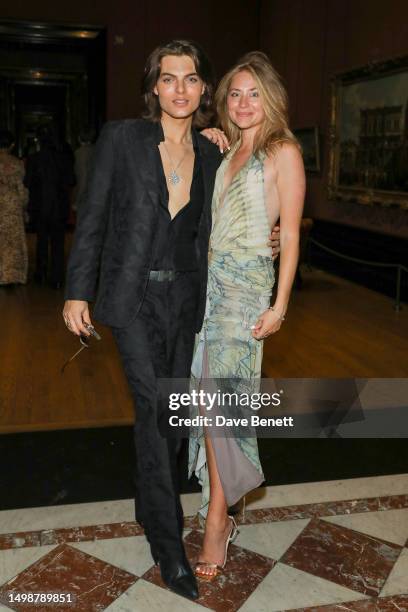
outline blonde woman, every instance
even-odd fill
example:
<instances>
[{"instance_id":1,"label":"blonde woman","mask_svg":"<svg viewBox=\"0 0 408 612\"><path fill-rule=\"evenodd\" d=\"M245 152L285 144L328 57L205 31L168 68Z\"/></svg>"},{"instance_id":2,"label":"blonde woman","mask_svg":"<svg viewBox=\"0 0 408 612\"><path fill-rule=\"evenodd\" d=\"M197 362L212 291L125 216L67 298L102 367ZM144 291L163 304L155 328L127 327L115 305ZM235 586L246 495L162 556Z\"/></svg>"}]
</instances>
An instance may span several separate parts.
<instances>
[{"instance_id":1,"label":"blonde woman","mask_svg":"<svg viewBox=\"0 0 408 612\"><path fill-rule=\"evenodd\" d=\"M299 146L288 126L286 93L278 75L264 53L254 52L244 56L221 80L215 97L219 121L232 148L218 168L213 196L206 311L203 326L196 342L192 368L192 386L213 385L213 391L257 392L260 386L263 339L277 332L284 321L298 260L299 232L305 189L304 167ZM237 431L235 435L206 427L191 433L189 455L189 475L195 472L204 491L200 515L206 518L204 541L195 570L197 576L212 580L225 565L228 546L237 533L234 519L228 516L227 509L247 493L261 484L264 478L259 458L256 437L246 437ZM270 232L279 218L281 254L278 288L275 303L269 306L275 278L272 253L268 243ZM211 416L228 413L227 407L216 405ZM218 141L220 136L216 130L209 130L206 135ZM210 414L200 407L200 412Z\"/></svg>"}]
</instances>

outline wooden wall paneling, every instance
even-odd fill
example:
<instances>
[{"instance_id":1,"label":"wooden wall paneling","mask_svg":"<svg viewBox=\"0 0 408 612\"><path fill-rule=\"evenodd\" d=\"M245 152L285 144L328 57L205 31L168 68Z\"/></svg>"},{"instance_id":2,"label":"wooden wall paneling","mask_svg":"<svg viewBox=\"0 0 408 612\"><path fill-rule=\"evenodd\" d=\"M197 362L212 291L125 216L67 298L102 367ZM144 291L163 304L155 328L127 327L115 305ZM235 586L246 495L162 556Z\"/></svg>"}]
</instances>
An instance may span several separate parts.
<instances>
[{"instance_id":1,"label":"wooden wall paneling","mask_svg":"<svg viewBox=\"0 0 408 612\"><path fill-rule=\"evenodd\" d=\"M393 0L391 6L388 5L389 9L386 26L386 31L391 39L393 46L393 53L395 56L407 54L408 50L408 31L407 0Z\"/></svg>"},{"instance_id":2,"label":"wooden wall paneling","mask_svg":"<svg viewBox=\"0 0 408 612\"><path fill-rule=\"evenodd\" d=\"M71 0L69 4L52 2L48 0L37 0L34 4L28 0L21 0L17 3L10 3L2 6L1 18L61 23L62 22L78 24L95 24L107 27L107 118L114 119L135 115L135 107L139 106L139 81L144 59L143 33L144 29L144 8L146 0L134 2L130 0L102 0L96 3L91 0ZM115 44L115 36L124 36L124 45Z\"/></svg>"},{"instance_id":3,"label":"wooden wall paneling","mask_svg":"<svg viewBox=\"0 0 408 612\"><path fill-rule=\"evenodd\" d=\"M328 201L326 187L330 101L330 78L333 73L344 71L376 59L382 59L408 53L408 2L399 0L351 1L327 0L326 18L323 12L323 2L317 0L312 3L308 0L287 2L283 0L263 0L261 14L263 18L260 31L261 43L267 51L271 49L287 49L286 62L281 64L290 99L292 125L298 126L309 118L318 117L323 138L323 171L321 177L309 175L306 212L319 219L324 219L407 238L408 234L408 211L389 209L379 206L364 206L352 203ZM276 27L277 16L285 15L288 10L287 27L280 28ZM272 43L267 34L272 29L275 38ZM318 63L320 68L316 65L316 58L319 53ZM318 92L318 82L322 85Z\"/></svg>"},{"instance_id":4,"label":"wooden wall paneling","mask_svg":"<svg viewBox=\"0 0 408 612\"><path fill-rule=\"evenodd\" d=\"M330 205L327 200L327 180L329 149L329 132L331 96L330 83L333 74L345 65L345 49L346 45L345 24L348 15L349 1L341 2L334 0L327 0L324 14L321 22L324 29L321 41L320 87L319 96L312 99L315 105L319 107L318 122L320 132L321 174L316 176L309 174L305 213L313 217L326 218ZM304 97L308 98L308 89L303 89Z\"/></svg>"},{"instance_id":5,"label":"wooden wall paneling","mask_svg":"<svg viewBox=\"0 0 408 612\"><path fill-rule=\"evenodd\" d=\"M140 83L146 58L146 0L135 2L128 0L120 0L115 11L112 15L112 22L109 14L105 19L108 26L108 38L107 61L108 70L107 87L107 119L119 119L137 116L141 109ZM111 5L116 5L116 0Z\"/></svg>"},{"instance_id":6,"label":"wooden wall paneling","mask_svg":"<svg viewBox=\"0 0 408 612\"><path fill-rule=\"evenodd\" d=\"M212 58L217 72L220 77L240 55L249 50L260 48L268 54L283 78L289 92L291 125L301 125L319 118L327 156L327 133L329 106L329 79L332 72L363 64L379 57L388 57L408 52L408 3L404 0L343 1L333 0L242 0L223 2L210 0L204 4L181 0L177 3L122 0L102 0L96 4L91 0L71 0L69 5L39 0L34 4L28 0L21 0L17 3L2 5L2 17L27 20L98 24L107 26L107 119L135 116L140 110L140 79L147 54L159 41L176 36L195 37L206 49ZM325 157L322 177L310 177L311 206L316 217L337 221L408 237L408 212L327 202L325 187L327 161Z\"/></svg>"},{"instance_id":7,"label":"wooden wall paneling","mask_svg":"<svg viewBox=\"0 0 408 612\"><path fill-rule=\"evenodd\" d=\"M399 21L404 12L401 2L394 0L386 4L376 1L369 4L362 2L349 2L340 3L335 0L329 0L329 7L327 23L326 84L322 96L322 104L327 110L325 125L328 135L330 104L330 77L337 72L341 72L376 59L390 57L396 54L393 39L393 33L401 29L399 23L405 24L405 20ZM325 171L322 178L321 197L313 198L312 212L317 218L338 222L402 237L408 237L408 212L397 209L386 209L380 206L368 207L350 203L331 201L327 200L326 182L328 163L328 138L325 138ZM405 2L405 13L408 17L408 6Z\"/></svg>"},{"instance_id":8,"label":"wooden wall paneling","mask_svg":"<svg viewBox=\"0 0 408 612\"><path fill-rule=\"evenodd\" d=\"M172 2L164 2L156 3L146 1L145 34L145 51L146 57L153 48L162 43L174 38L189 39L195 40L207 49L210 36L210 1L205 5L187 0L180 0L176 3Z\"/></svg>"},{"instance_id":9,"label":"wooden wall paneling","mask_svg":"<svg viewBox=\"0 0 408 612\"><path fill-rule=\"evenodd\" d=\"M204 5L186 0L176 3L161 3L159 8L152 3L147 3L146 14L146 46L145 55L158 44L172 38L184 38L193 39L203 46L212 61L217 78L221 77L242 54L258 48L258 0L241 0L237 2L218 2L214 0L208 0Z\"/></svg>"},{"instance_id":10,"label":"wooden wall paneling","mask_svg":"<svg viewBox=\"0 0 408 612\"><path fill-rule=\"evenodd\" d=\"M141 108L140 85L144 64L148 54L159 43L176 37L196 39L206 50L212 59L218 76L222 75L242 53L259 48L259 14L260 0L233 0L221 2L212 0L202 3L180 0L176 3L167 1L156 3L145 0L134 1L130 0L101 0L96 4L90 0L71 0L69 5L62 3L52 3L47 0L39 0L34 4L28 0L21 0L16 4L2 7L2 18L41 21L101 24L107 27L107 115L109 119L118 119L137 115Z\"/></svg>"},{"instance_id":11,"label":"wooden wall paneling","mask_svg":"<svg viewBox=\"0 0 408 612\"><path fill-rule=\"evenodd\" d=\"M260 0L241 0L234 2L223 2L212 0L208 4L208 10L210 15L211 33L209 52L215 67L217 78L219 78L245 53L259 49L259 38L258 33Z\"/></svg>"},{"instance_id":12,"label":"wooden wall paneling","mask_svg":"<svg viewBox=\"0 0 408 612\"><path fill-rule=\"evenodd\" d=\"M300 61L300 45L302 22L301 24L302 6L303 0L293 0L289 6L289 17L288 40L286 66L286 84L290 102L289 111L291 125L296 125L299 101L299 87L298 80Z\"/></svg>"},{"instance_id":13,"label":"wooden wall paneling","mask_svg":"<svg viewBox=\"0 0 408 612\"><path fill-rule=\"evenodd\" d=\"M286 2L275 3L271 2L261 2L260 13L259 36L259 41L260 49L268 55L273 65L278 71L286 80L287 68L288 42L289 38L288 34L289 22L289 8L290 4Z\"/></svg>"},{"instance_id":14,"label":"wooden wall paneling","mask_svg":"<svg viewBox=\"0 0 408 612\"><path fill-rule=\"evenodd\" d=\"M405 41L402 45L401 34L407 35L407 13L408 7L407 3L399 0L390 0L386 2L379 0L372 0L368 3L364 0L356 0L351 4L347 26L347 59L351 65L360 65L374 60L383 59L402 52L407 52L407 36L405 36Z\"/></svg>"},{"instance_id":15,"label":"wooden wall paneling","mask_svg":"<svg viewBox=\"0 0 408 612\"><path fill-rule=\"evenodd\" d=\"M298 48L297 94L296 117L296 122L293 127L300 127L317 125L320 121L321 99L321 92L323 76L323 68L325 61L325 41L327 0L315 0L313 4L313 11L310 10L310 2L303 0L300 10L301 25Z\"/></svg>"}]
</instances>

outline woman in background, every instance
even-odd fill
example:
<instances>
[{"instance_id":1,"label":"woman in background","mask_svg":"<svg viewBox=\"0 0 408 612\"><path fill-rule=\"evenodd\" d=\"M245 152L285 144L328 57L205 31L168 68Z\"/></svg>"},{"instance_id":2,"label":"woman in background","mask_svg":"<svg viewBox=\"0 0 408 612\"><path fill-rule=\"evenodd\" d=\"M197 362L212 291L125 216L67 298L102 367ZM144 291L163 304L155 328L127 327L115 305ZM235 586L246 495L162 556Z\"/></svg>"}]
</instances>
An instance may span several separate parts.
<instances>
[{"instance_id":1,"label":"woman in background","mask_svg":"<svg viewBox=\"0 0 408 612\"><path fill-rule=\"evenodd\" d=\"M24 214L28 199L28 193L23 184L24 172L23 162L10 154L14 144L14 138L10 131L0 130L0 285L26 284L27 279L28 259L24 220Z\"/></svg>"},{"instance_id":2,"label":"woman in background","mask_svg":"<svg viewBox=\"0 0 408 612\"><path fill-rule=\"evenodd\" d=\"M212 392L252 394L258 392L260 386L263 339L278 331L285 316L298 261L299 231L304 201L305 181L302 157L296 139L288 128L286 91L265 54L254 52L246 55L222 79L215 97L219 120L232 149L224 159L217 172L213 197L206 313L202 329L196 340L192 369L192 387L212 386ZM195 570L198 577L213 579L225 565L228 545L237 533L234 519L228 516L227 509L264 480L256 438L251 431L247 436L236 430L235 435L206 427L190 434L189 475L195 472L203 489L201 516L206 518L204 541ZM274 305L270 307L274 276L272 252L268 243L270 231L280 217L281 254L278 289ZM200 407L201 413L213 417L217 414L232 416L239 411L239 406L216 406L211 414Z\"/></svg>"}]
</instances>

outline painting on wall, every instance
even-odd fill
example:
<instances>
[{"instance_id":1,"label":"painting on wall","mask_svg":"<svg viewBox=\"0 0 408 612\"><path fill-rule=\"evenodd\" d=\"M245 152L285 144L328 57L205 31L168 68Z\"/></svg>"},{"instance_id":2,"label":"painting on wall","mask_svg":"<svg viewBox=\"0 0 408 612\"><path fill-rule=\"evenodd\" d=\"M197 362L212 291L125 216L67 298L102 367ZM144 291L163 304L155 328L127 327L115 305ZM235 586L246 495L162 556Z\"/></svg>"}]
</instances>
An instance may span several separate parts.
<instances>
[{"instance_id":1,"label":"painting on wall","mask_svg":"<svg viewBox=\"0 0 408 612\"><path fill-rule=\"evenodd\" d=\"M306 171L311 172L320 172L320 158L319 135L318 127L312 127L308 128L295 129L294 133L302 148L303 159Z\"/></svg>"},{"instance_id":2,"label":"painting on wall","mask_svg":"<svg viewBox=\"0 0 408 612\"><path fill-rule=\"evenodd\" d=\"M408 209L408 57L383 62L376 62L355 70L335 76L332 81L332 93L330 147L329 196L334 199L360 202L366 204L397 205Z\"/></svg>"}]
</instances>

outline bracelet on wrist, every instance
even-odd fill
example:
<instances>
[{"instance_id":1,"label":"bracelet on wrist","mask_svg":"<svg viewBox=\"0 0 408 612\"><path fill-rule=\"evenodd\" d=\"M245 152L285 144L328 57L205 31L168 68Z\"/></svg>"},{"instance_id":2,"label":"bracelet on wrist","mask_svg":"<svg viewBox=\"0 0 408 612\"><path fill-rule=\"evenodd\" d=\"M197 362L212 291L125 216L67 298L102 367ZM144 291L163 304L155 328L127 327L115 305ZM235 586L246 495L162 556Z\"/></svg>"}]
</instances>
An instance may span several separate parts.
<instances>
[{"instance_id":1,"label":"bracelet on wrist","mask_svg":"<svg viewBox=\"0 0 408 612\"><path fill-rule=\"evenodd\" d=\"M286 320L285 319L285 316L283 314L279 314L276 310L275 307L271 306L267 309L274 311L277 314L279 319L282 321Z\"/></svg>"}]
</instances>

